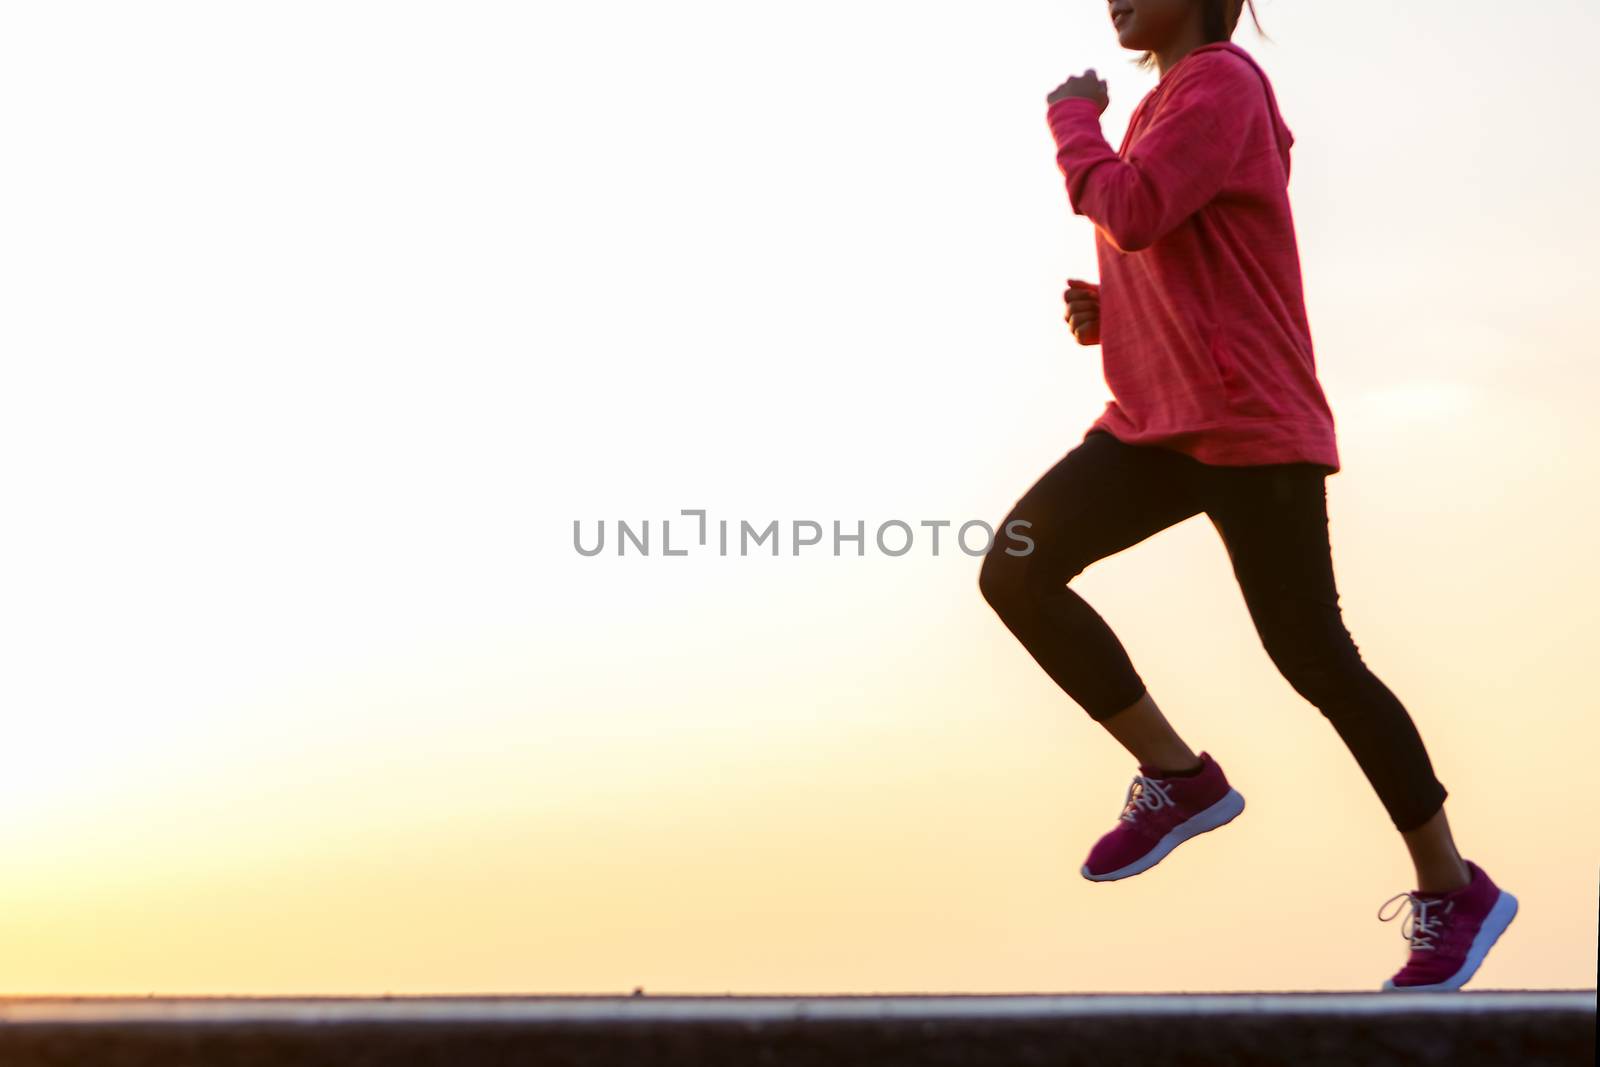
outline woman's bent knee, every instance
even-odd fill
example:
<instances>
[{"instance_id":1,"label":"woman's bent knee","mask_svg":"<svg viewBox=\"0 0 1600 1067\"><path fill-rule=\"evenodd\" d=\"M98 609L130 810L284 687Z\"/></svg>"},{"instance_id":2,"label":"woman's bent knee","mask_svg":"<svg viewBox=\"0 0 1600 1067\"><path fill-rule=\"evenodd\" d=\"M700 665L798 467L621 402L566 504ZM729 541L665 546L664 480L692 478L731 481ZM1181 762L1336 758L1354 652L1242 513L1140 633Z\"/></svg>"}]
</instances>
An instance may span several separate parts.
<instances>
[{"instance_id":1,"label":"woman's bent knee","mask_svg":"<svg viewBox=\"0 0 1600 1067\"><path fill-rule=\"evenodd\" d=\"M998 612L1003 615L1030 595L1040 576L1036 572L1031 544L1019 547L1016 542L997 538L991 544L980 569L979 588L985 600Z\"/></svg>"},{"instance_id":2,"label":"woman's bent knee","mask_svg":"<svg viewBox=\"0 0 1600 1067\"><path fill-rule=\"evenodd\" d=\"M1326 715L1336 714L1341 710L1360 705L1371 681L1371 672L1360 659L1338 651L1331 651L1320 656L1291 659L1277 657L1280 673L1296 692Z\"/></svg>"},{"instance_id":3,"label":"woman's bent knee","mask_svg":"<svg viewBox=\"0 0 1600 1067\"><path fill-rule=\"evenodd\" d=\"M1001 614L1021 596L1024 587L1025 575L1018 559L1005 557L997 546L986 555L979 574L979 588L984 599L995 611Z\"/></svg>"}]
</instances>

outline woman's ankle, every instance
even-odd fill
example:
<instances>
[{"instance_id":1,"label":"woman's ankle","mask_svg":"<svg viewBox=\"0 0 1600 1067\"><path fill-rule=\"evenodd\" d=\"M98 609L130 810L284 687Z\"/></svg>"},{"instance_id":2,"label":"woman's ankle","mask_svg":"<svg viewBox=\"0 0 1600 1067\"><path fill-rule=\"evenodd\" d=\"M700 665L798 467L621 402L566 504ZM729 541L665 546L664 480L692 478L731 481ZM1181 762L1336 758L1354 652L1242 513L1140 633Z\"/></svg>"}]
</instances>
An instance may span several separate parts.
<instances>
[{"instance_id":1,"label":"woman's ankle","mask_svg":"<svg viewBox=\"0 0 1600 1067\"><path fill-rule=\"evenodd\" d=\"M1416 868L1418 892L1432 894L1453 892L1470 884L1471 875L1464 862L1459 860L1455 865L1445 863L1425 869L1421 867Z\"/></svg>"}]
</instances>

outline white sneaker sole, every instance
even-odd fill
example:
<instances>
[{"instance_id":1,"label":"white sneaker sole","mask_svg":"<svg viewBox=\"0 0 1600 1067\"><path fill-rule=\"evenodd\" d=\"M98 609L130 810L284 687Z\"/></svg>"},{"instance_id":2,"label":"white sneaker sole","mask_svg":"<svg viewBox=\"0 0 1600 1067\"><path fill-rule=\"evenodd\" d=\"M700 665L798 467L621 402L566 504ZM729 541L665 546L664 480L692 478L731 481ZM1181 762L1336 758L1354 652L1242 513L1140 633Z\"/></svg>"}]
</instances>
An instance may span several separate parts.
<instances>
[{"instance_id":1,"label":"white sneaker sole","mask_svg":"<svg viewBox=\"0 0 1600 1067\"><path fill-rule=\"evenodd\" d=\"M1473 976L1490 950L1518 912L1518 900L1512 895L1502 889L1496 903L1478 931L1460 969L1445 980L1434 984L1394 986L1392 978L1384 982L1381 991L1405 992L1450 991L1459 989Z\"/></svg>"},{"instance_id":2,"label":"white sneaker sole","mask_svg":"<svg viewBox=\"0 0 1600 1067\"><path fill-rule=\"evenodd\" d=\"M1112 881L1136 875L1154 866L1180 844L1200 834L1217 828L1229 822L1239 815L1244 808L1244 797L1231 787L1227 794L1212 805L1174 827L1147 853L1131 864L1102 874L1093 874L1086 863L1081 870L1082 876L1091 881Z\"/></svg>"}]
</instances>

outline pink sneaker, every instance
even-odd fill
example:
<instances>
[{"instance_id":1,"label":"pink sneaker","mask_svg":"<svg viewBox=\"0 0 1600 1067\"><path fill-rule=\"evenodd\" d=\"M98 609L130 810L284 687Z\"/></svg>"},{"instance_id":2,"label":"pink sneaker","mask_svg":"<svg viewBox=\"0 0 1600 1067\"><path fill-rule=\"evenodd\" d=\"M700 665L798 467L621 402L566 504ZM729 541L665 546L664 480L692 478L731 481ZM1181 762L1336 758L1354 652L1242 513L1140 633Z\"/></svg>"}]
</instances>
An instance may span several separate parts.
<instances>
[{"instance_id":1,"label":"pink sneaker","mask_svg":"<svg viewBox=\"0 0 1600 1067\"><path fill-rule=\"evenodd\" d=\"M1460 989L1474 974L1490 950L1518 912L1517 898L1499 888L1479 866L1469 860L1465 861L1473 880L1466 886L1446 894L1401 893L1391 898L1379 909L1378 918L1387 922L1399 915L1384 916L1383 911L1396 900L1406 900L1412 909L1400 932L1410 941L1411 951L1407 964L1381 986L1384 991L1440 991Z\"/></svg>"},{"instance_id":2,"label":"pink sneaker","mask_svg":"<svg viewBox=\"0 0 1600 1067\"><path fill-rule=\"evenodd\" d=\"M1156 777L1154 769L1141 765L1131 784L1118 825L1099 839L1080 872L1091 881L1117 880L1141 873L1159 862L1178 845L1194 836L1221 826L1235 818L1245 808L1243 796L1231 788L1222 771L1207 752L1199 755L1203 768L1192 777Z\"/></svg>"}]
</instances>

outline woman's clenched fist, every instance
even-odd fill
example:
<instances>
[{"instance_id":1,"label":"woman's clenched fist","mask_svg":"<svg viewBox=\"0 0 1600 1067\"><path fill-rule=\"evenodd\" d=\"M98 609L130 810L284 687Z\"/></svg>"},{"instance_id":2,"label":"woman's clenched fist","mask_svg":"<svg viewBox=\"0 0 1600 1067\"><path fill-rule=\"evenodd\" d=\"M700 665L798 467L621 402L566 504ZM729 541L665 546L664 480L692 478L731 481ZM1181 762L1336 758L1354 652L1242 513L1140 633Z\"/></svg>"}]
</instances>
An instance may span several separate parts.
<instances>
[{"instance_id":1,"label":"woman's clenched fist","mask_svg":"<svg viewBox=\"0 0 1600 1067\"><path fill-rule=\"evenodd\" d=\"M1077 279L1068 279L1064 297L1066 308L1065 319L1078 343L1082 345L1094 345L1100 342L1100 304L1098 284Z\"/></svg>"}]
</instances>

